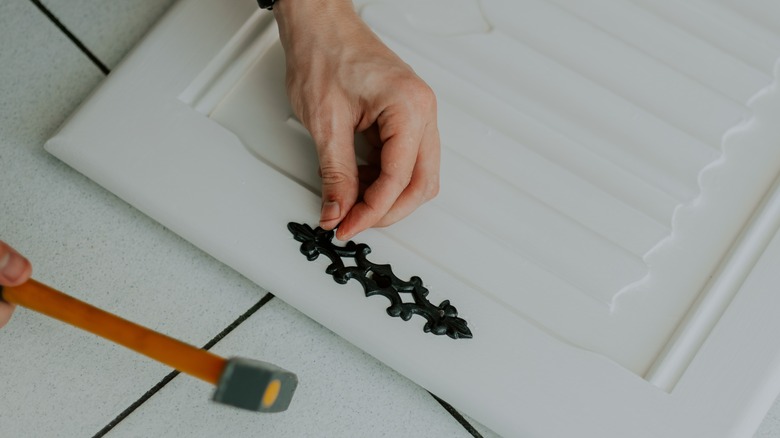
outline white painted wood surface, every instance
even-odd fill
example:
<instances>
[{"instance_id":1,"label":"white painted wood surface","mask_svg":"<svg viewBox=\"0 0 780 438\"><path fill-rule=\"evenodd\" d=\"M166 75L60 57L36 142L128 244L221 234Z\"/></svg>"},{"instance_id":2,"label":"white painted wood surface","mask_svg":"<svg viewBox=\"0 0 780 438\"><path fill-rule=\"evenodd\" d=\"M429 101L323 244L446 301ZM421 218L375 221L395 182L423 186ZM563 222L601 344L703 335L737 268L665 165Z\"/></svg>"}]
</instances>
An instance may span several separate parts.
<instances>
[{"instance_id":1,"label":"white painted wood surface","mask_svg":"<svg viewBox=\"0 0 780 438\"><path fill-rule=\"evenodd\" d=\"M773 340L780 305L771 287L777 283L779 198L774 182L780 167L780 93L776 82L780 42L774 2L746 5L713 0L687 3L602 1L588 7L573 1L458 1L446 20L441 19L442 2L375 2L362 7L363 18L431 84L439 96L443 152L442 194L412 217L386 230L365 232L357 239L373 246L372 261L391 262L399 275L420 275L431 290L431 301L451 300L474 330L474 340L454 341L422 333L420 317L406 323L384 316L384 299L363 299L358 285L338 286L323 273L325 262L308 263L284 228L288 221L316 222L318 210L316 159L305 131L295 121L284 96L282 56L269 15L258 11L250 0L235 8L196 0L182 2L47 145L49 151L217 258L494 430L508 436L564 436L576 434L607 436L745 436L755 428L780 389L779 348Z\"/></svg>"}]
</instances>

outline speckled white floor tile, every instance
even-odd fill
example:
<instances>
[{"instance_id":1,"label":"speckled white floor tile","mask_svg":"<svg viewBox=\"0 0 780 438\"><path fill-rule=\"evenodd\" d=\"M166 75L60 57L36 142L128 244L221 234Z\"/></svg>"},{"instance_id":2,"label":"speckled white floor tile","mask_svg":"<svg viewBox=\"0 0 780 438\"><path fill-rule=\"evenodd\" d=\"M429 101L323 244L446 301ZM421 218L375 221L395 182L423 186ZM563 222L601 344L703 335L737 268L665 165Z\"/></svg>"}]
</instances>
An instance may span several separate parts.
<instances>
[{"instance_id":1,"label":"speckled white floor tile","mask_svg":"<svg viewBox=\"0 0 780 438\"><path fill-rule=\"evenodd\" d=\"M175 0L126 0L113 2L96 0L44 0L41 2L109 68L114 68L124 56L170 6Z\"/></svg>"},{"instance_id":2,"label":"speckled white floor tile","mask_svg":"<svg viewBox=\"0 0 780 438\"><path fill-rule=\"evenodd\" d=\"M775 438L780 437L780 399L778 399L769 411L767 415L754 436L754 438Z\"/></svg>"},{"instance_id":3,"label":"speckled white floor tile","mask_svg":"<svg viewBox=\"0 0 780 438\"><path fill-rule=\"evenodd\" d=\"M28 1L0 2L0 135L0 236L33 260L35 277L84 300L201 346L263 296L264 292L46 153L42 147L44 141L103 77L99 70ZM94 434L166 374L170 370L132 352L22 308L0 333L0 436L88 436Z\"/></svg>"},{"instance_id":4,"label":"speckled white floor tile","mask_svg":"<svg viewBox=\"0 0 780 438\"><path fill-rule=\"evenodd\" d=\"M226 356L235 355L269 361L297 373L300 383L288 411L276 414L259 414L226 407L209 402L211 388L191 378L179 376L112 431L112 436L125 437L158 436L181 436L202 437L221 436L238 437L261 436L286 437L466 437L470 435L424 390L317 324L278 299L274 299L219 343L212 351Z\"/></svg>"}]
</instances>

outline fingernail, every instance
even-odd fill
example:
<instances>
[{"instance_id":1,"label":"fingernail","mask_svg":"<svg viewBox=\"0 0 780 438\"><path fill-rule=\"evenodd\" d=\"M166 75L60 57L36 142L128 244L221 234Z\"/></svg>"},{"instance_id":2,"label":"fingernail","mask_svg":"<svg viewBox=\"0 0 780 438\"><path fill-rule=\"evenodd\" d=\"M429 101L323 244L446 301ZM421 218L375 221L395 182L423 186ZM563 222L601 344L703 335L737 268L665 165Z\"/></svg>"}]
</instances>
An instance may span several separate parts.
<instances>
[{"instance_id":1,"label":"fingernail","mask_svg":"<svg viewBox=\"0 0 780 438\"><path fill-rule=\"evenodd\" d=\"M339 219L340 217L340 207L338 202L332 201L327 201L322 206L320 223L322 224L328 222Z\"/></svg>"},{"instance_id":2,"label":"fingernail","mask_svg":"<svg viewBox=\"0 0 780 438\"><path fill-rule=\"evenodd\" d=\"M20 255L13 252L8 252L0 260L0 278L4 279L6 282L15 283L20 279L27 269L27 261Z\"/></svg>"},{"instance_id":3,"label":"fingernail","mask_svg":"<svg viewBox=\"0 0 780 438\"><path fill-rule=\"evenodd\" d=\"M343 233L341 233L337 232L337 236L336 234L337 239L342 241L346 241L350 239L354 236L354 234L345 232Z\"/></svg>"}]
</instances>

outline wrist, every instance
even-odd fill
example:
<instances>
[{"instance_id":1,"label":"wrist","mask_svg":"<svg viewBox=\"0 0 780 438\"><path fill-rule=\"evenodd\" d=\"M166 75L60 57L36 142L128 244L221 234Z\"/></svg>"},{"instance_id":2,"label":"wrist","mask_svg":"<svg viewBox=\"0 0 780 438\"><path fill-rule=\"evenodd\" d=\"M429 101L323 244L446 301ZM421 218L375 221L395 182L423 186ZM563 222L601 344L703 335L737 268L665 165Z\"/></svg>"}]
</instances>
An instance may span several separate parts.
<instances>
[{"instance_id":1,"label":"wrist","mask_svg":"<svg viewBox=\"0 0 780 438\"><path fill-rule=\"evenodd\" d=\"M272 9L275 15L283 14L298 13L302 14L307 12L328 13L332 11L337 11L342 12L346 10L350 11L354 11L354 6L352 0L275 0ZM263 1L270 1L268 0L260 0Z\"/></svg>"},{"instance_id":2,"label":"wrist","mask_svg":"<svg viewBox=\"0 0 780 438\"><path fill-rule=\"evenodd\" d=\"M304 40L338 38L340 34L351 31L351 24L361 22L351 0L277 0L273 7L273 12L279 28L282 43L286 46L297 40Z\"/></svg>"}]
</instances>

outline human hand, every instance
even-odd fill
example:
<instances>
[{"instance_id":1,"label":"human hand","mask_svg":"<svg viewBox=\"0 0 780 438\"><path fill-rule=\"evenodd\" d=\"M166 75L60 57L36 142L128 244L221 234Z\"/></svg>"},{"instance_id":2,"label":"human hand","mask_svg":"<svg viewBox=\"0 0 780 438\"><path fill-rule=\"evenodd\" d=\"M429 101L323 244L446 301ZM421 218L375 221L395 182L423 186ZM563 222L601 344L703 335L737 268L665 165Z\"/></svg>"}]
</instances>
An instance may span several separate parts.
<instances>
[{"instance_id":1,"label":"human hand","mask_svg":"<svg viewBox=\"0 0 780 438\"><path fill-rule=\"evenodd\" d=\"M32 269L29 261L4 242L0 240L0 286L15 286L25 282L30 277ZM0 300L0 329L9 321L15 306L12 304Z\"/></svg>"},{"instance_id":2,"label":"human hand","mask_svg":"<svg viewBox=\"0 0 780 438\"><path fill-rule=\"evenodd\" d=\"M287 90L293 110L312 135L319 156L323 198L320 226L327 230L338 226L336 237L344 241L367 228L387 226L403 218L437 194L439 189L440 142L438 133L436 101L432 90L394 53L381 42L357 15L350 0L280 0L273 6L287 63ZM367 166L357 167L354 146L354 134L361 131L374 149Z\"/></svg>"}]
</instances>

